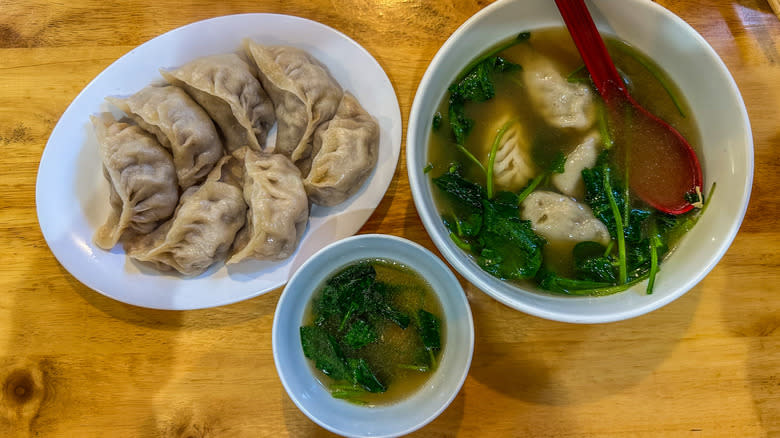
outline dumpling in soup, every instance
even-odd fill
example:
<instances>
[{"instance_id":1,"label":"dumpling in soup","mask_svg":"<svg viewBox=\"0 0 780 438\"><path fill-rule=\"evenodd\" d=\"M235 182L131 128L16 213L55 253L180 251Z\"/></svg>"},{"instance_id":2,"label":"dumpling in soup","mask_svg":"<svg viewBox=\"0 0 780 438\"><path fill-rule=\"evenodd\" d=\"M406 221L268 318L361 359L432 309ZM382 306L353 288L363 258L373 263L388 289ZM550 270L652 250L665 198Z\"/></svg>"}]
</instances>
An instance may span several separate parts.
<instances>
[{"instance_id":1,"label":"dumpling in soup","mask_svg":"<svg viewBox=\"0 0 780 438\"><path fill-rule=\"evenodd\" d=\"M596 110L591 89L587 84L568 82L555 65L549 58L537 55L528 57L523 63L523 76L531 103L546 122L553 127L583 130L590 128L594 123L596 115Z\"/></svg>"},{"instance_id":2,"label":"dumpling in soup","mask_svg":"<svg viewBox=\"0 0 780 438\"><path fill-rule=\"evenodd\" d=\"M234 242L231 256L227 263L236 263L248 258L263 260L280 260L288 257L294 252L303 229L308 219L308 200L298 168L285 155L260 153L244 148L236 152L235 156L242 156L244 164L243 191L244 200L249 206L246 215L246 224L239 232Z\"/></svg>"},{"instance_id":3,"label":"dumpling in soup","mask_svg":"<svg viewBox=\"0 0 780 438\"><path fill-rule=\"evenodd\" d=\"M229 53L198 58L177 69L170 71L160 70L163 77L172 84L182 88L203 107L220 128L225 148L230 152L247 145L256 150L261 150L265 145L266 137L275 120L273 104L253 74L250 66L237 55L233 53Z\"/></svg>"},{"instance_id":4,"label":"dumpling in soup","mask_svg":"<svg viewBox=\"0 0 780 438\"><path fill-rule=\"evenodd\" d=\"M159 144L155 138L138 126L115 120L111 113L104 113L98 117L92 116L91 120L97 137L104 175L109 182L111 211L106 221L95 233L94 241L100 248L111 249L122 238L126 231L141 233L150 232L162 221L170 217L176 207L178 200L178 188L175 169L170 154Z\"/></svg>"},{"instance_id":5,"label":"dumpling in soup","mask_svg":"<svg viewBox=\"0 0 780 438\"><path fill-rule=\"evenodd\" d=\"M287 46L265 46L246 39L244 43L244 48L258 66L258 75L263 86L273 101L277 124L277 134L274 152L286 155L294 162L309 156L311 149L311 138L318 125L332 118L342 97L343 91L326 67L304 50Z\"/></svg>"},{"instance_id":6,"label":"dumpling in soup","mask_svg":"<svg viewBox=\"0 0 780 438\"><path fill-rule=\"evenodd\" d=\"M605 225L595 217L589 207L561 194L547 191L534 191L521 203L521 218L531 221L533 231L551 242L568 242L572 244L584 241L592 241L600 243L606 246L610 240L610 235Z\"/></svg>"},{"instance_id":7,"label":"dumpling in soup","mask_svg":"<svg viewBox=\"0 0 780 438\"><path fill-rule=\"evenodd\" d=\"M501 136L493 165L494 182L499 190L516 191L527 185L529 180L535 176L536 170L530 155L530 144L522 124L514 119L503 123L496 133Z\"/></svg>"},{"instance_id":8,"label":"dumpling in soup","mask_svg":"<svg viewBox=\"0 0 780 438\"><path fill-rule=\"evenodd\" d=\"M215 127L208 114L179 87L173 86L148 86L128 98L107 97L106 100L120 108L142 127L156 136L159 142L167 148L171 149L180 187L185 189L203 180L223 154L223 148Z\"/></svg>"},{"instance_id":9,"label":"dumpling in soup","mask_svg":"<svg viewBox=\"0 0 780 438\"><path fill-rule=\"evenodd\" d=\"M368 114L352 94L345 92L334 118L322 125L315 131L312 155L311 167L303 182L309 197L314 203L325 206L337 205L345 200L360 188L373 169L377 161L379 138L379 126L372 116Z\"/></svg>"},{"instance_id":10,"label":"dumpling in soup","mask_svg":"<svg viewBox=\"0 0 780 438\"><path fill-rule=\"evenodd\" d=\"M602 141L600 135L594 131L587 136L575 149L566 156L563 174L553 173L551 179L554 186L562 193L580 200L584 198L585 190L584 181L581 174L583 169L595 167L601 148Z\"/></svg>"},{"instance_id":11,"label":"dumpling in soup","mask_svg":"<svg viewBox=\"0 0 780 438\"><path fill-rule=\"evenodd\" d=\"M137 260L150 263L164 271L174 269L184 275L198 275L217 261L225 257L239 229L244 225L247 206L243 199L241 184L242 164L240 160L232 156L225 156L217 164L202 185L191 187L185 191L173 217L150 234L139 236L129 241L125 246L128 255Z\"/></svg>"}]
</instances>

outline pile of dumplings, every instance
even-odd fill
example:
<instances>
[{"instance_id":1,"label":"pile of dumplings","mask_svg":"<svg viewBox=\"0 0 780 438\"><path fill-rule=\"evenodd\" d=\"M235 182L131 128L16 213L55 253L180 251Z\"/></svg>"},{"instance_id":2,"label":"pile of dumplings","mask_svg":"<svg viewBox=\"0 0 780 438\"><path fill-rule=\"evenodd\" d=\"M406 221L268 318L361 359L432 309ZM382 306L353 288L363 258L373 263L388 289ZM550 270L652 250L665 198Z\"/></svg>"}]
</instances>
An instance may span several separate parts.
<instances>
[{"instance_id":1,"label":"pile of dumplings","mask_svg":"<svg viewBox=\"0 0 780 438\"><path fill-rule=\"evenodd\" d=\"M292 255L308 222L311 203L330 207L342 203L361 187L377 163L379 127L374 118L331 75L326 66L301 49L285 46L266 46L245 39L242 53L229 53L198 58L177 69L160 72L167 83L150 85L127 98L106 98L128 116L117 121L110 112L91 117L103 165L103 172L110 185L110 215L94 235L95 244L106 251L121 243L128 256L166 271L174 270L186 276L201 274L216 262L237 263L247 259L282 260ZM277 128L275 145L266 145L267 135L275 123Z\"/></svg>"}]
</instances>

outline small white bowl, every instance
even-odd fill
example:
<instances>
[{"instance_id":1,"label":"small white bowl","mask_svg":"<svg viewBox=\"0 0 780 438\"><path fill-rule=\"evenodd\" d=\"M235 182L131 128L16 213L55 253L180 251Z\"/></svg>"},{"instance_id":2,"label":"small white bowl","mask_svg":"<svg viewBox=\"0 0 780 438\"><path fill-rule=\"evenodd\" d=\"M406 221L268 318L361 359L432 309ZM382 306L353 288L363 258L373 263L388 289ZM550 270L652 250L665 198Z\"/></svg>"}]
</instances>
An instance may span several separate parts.
<instances>
[{"instance_id":1,"label":"small white bowl","mask_svg":"<svg viewBox=\"0 0 780 438\"><path fill-rule=\"evenodd\" d=\"M434 419L448 406L458 393L468 373L474 349L474 330L471 312L466 296L456 277L440 259L422 246L402 238L385 235L358 235L334 243L320 250L303 264L292 277L283 292L276 308L272 332L272 342L275 364L283 386L296 406L313 421L332 432L346 436L365 437L386 437L403 435L418 429ZM309 361L303 354L299 332L312 295L324 280L340 268L358 260L378 257L395 261L410 267L428 281L440 300L444 314L445 338L439 366L423 387L409 397L394 404L374 407L359 406L333 397L314 375Z\"/></svg>"},{"instance_id":2,"label":"small white bowl","mask_svg":"<svg viewBox=\"0 0 780 438\"><path fill-rule=\"evenodd\" d=\"M419 214L434 243L454 268L480 289L506 305L530 314L553 320L580 323L598 323L632 318L654 310L678 298L704 278L725 253L736 235L747 208L753 178L753 141L747 113L739 91L727 68L704 38L681 19L659 5L647 0L594 0L587 3L600 31L621 38L655 60L681 89L688 101L701 132L703 148L700 155L706 190L716 181L717 187L708 210L663 264L652 295L645 294L645 283L641 283L622 293L600 298L559 296L536 289L523 289L497 279L485 272L451 241L433 202L430 178L422 171L427 162L428 142L433 116L449 85L471 60L492 46L521 32L564 25L553 0L499 0L478 12L453 33L432 60L418 88L411 111L407 136L407 169L414 200Z\"/></svg>"}]
</instances>

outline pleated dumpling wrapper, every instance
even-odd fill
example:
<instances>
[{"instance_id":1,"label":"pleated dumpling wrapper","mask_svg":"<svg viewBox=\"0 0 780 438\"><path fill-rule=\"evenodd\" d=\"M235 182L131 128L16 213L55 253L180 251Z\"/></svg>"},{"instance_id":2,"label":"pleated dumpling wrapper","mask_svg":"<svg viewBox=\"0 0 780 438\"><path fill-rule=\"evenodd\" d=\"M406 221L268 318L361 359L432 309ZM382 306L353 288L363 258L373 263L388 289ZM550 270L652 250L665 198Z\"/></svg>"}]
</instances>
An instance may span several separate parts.
<instances>
[{"instance_id":1,"label":"pleated dumpling wrapper","mask_svg":"<svg viewBox=\"0 0 780 438\"><path fill-rule=\"evenodd\" d=\"M97 246L107 250L113 248L127 232L140 233L147 233L153 230L160 222L169 218L174 211L178 201L178 187L175 168L171 156L158 142L155 138L139 126L115 120L111 113L104 113L99 116L90 116L98 142L98 146L103 165L103 172L110 185L110 213L104 224L96 232L93 238Z\"/></svg>"},{"instance_id":2,"label":"pleated dumpling wrapper","mask_svg":"<svg viewBox=\"0 0 780 438\"><path fill-rule=\"evenodd\" d=\"M168 271L174 269L184 275L192 276L201 274L217 261L224 259L239 229L244 225L247 206L244 200L241 186L243 166L240 160L232 156L225 156L217 164L202 185L191 187L185 191L173 217L151 233L131 240L124 247L129 256L139 261L151 263L161 270Z\"/></svg>"},{"instance_id":3,"label":"pleated dumpling wrapper","mask_svg":"<svg viewBox=\"0 0 780 438\"><path fill-rule=\"evenodd\" d=\"M179 184L183 190L203 180L223 154L222 142L211 119L203 109L179 87L169 85L165 86L152 86L146 87L127 98L106 97L106 100L118 107L132 118L140 126L156 136L161 145L171 150Z\"/></svg>"},{"instance_id":4,"label":"pleated dumpling wrapper","mask_svg":"<svg viewBox=\"0 0 780 438\"><path fill-rule=\"evenodd\" d=\"M236 237L228 263L236 263L245 259L272 260L282 260L293 254L308 220L308 201L299 170L286 156L279 154L258 153L245 148L236 152L235 155L242 157L244 162L244 171L243 192L245 201L249 206L246 216L246 224Z\"/></svg>"},{"instance_id":5,"label":"pleated dumpling wrapper","mask_svg":"<svg viewBox=\"0 0 780 438\"><path fill-rule=\"evenodd\" d=\"M267 46L259 44L249 39L244 39L244 49L257 65L259 78L263 86L273 101L277 124L277 134L274 152L286 155L295 163L309 156L311 152L311 138L317 126L333 117L342 98L343 92L341 87L331 75L328 68L304 50L288 46Z\"/></svg>"},{"instance_id":6,"label":"pleated dumpling wrapper","mask_svg":"<svg viewBox=\"0 0 780 438\"><path fill-rule=\"evenodd\" d=\"M339 204L358 191L373 169L377 161L379 141L379 126L372 116L368 114L352 94L346 91L333 119L322 124L315 132L310 170L304 180L305 189L311 201L319 205L330 206Z\"/></svg>"},{"instance_id":7,"label":"pleated dumpling wrapper","mask_svg":"<svg viewBox=\"0 0 780 438\"><path fill-rule=\"evenodd\" d=\"M182 88L204 108L221 130L225 149L230 152L247 145L256 150L262 150L265 146L266 137L275 120L273 104L254 75L250 66L236 54L228 53L198 58L175 70L161 70L162 76L170 83Z\"/></svg>"}]
</instances>

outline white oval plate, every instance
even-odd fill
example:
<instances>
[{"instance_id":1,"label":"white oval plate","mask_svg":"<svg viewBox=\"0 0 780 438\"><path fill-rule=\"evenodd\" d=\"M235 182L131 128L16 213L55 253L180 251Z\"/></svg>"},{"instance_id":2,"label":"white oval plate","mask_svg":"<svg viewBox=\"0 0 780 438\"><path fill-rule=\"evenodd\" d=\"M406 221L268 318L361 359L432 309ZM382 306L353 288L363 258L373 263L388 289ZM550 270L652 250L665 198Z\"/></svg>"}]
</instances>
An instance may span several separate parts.
<instances>
[{"instance_id":1,"label":"white oval plate","mask_svg":"<svg viewBox=\"0 0 780 438\"><path fill-rule=\"evenodd\" d=\"M37 177L36 202L39 223L45 239L58 261L75 277L89 287L109 297L133 305L160 309L183 310L218 306L254 297L284 285L297 268L312 254L328 244L357 232L382 199L395 172L400 150L402 124L399 105L392 84L382 68L369 52L347 36L320 23L292 16L272 14L244 14L214 18L190 24L161 35L135 48L104 70L77 96L58 121L43 152ZM295 46L308 51L327 66L344 89L353 93L381 127L378 165L360 191L337 207L312 206L310 220L297 250L290 258L279 262L246 261L229 267L220 262L198 277L189 278L159 272L128 259L119 245L110 251L101 250L92 243L92 234L108 215L108 184L103 175L95 137L89 121L89 115L114 109L103 100L108 95L131 95L150 83L161 79L158 69L179 66L197 57L240 50L241 39L248 37L265 44L279 44Z\"/></svg>"}]
</instances>

